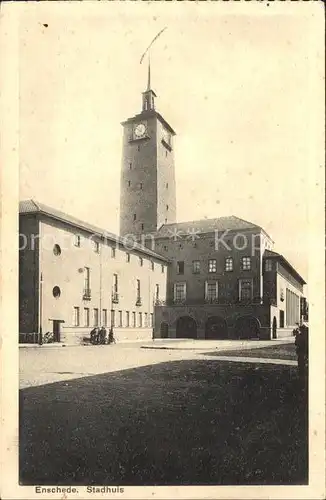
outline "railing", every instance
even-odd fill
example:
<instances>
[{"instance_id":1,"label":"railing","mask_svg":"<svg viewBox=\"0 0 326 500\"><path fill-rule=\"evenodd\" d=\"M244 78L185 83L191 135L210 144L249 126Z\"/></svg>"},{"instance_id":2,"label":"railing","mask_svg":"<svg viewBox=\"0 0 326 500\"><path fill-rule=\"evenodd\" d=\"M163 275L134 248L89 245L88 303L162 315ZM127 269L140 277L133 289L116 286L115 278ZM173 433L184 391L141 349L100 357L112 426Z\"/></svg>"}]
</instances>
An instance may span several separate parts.
<instances>
[{"instance_id":1,"label":"railing","mask_svg":"<svg viewBox=\"0 0 326 500\"><path fill-rule=\"evenodd\" d=\"M272 305L276 306L277 302L275 298L269 297L254 297L249 299L229 298L223 297L213 298L209 298L205 298L189 299L167 299L166 301L160 300L155 300L155 306L169 306L188 305L186 306L195 305L193 306L202 305L216 305L214 306L223 305L233 306L236 305L240 306L257 305Z\"/></svg>"},{"instance_id":2,"label":"railing","mask_svg":"<svg viewBox=\"0 0 326 500\"><path fill-rule=\"evenodd\" d=\"M117 304L119 303L119 294L115 292L113 293L112 294L112 303Z\"/></svg>"},{"instance_id":3,"label":"railing","mask_svg":"<svg viewBox=\"0 0 326 500\"><path fill-rule=\"evenodd\" d=\"M91 289L87 288L85 288L83 292L83 300L91 300Z\"/></svg>"}]
</instances>

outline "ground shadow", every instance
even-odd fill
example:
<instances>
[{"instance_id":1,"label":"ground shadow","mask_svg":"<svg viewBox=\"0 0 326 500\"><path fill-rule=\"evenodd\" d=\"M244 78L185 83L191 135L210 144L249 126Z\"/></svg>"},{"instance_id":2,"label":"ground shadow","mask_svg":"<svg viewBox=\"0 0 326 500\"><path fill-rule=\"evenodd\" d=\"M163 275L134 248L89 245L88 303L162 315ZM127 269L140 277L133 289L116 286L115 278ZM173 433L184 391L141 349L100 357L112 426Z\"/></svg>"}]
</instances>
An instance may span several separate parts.
<instances>
[{"instance_id":1,"label":"ground shadow","mask_svg":"<svg viewBox=\"0 0 326 500\"><path fill-rule=\"evenodd\" d=\"M23 389L20 394L20 484L121 485L174 485L307 484L308 472L307 402L297 389L296 367L232 363L216 360L189 360L169 362Z\"/></svg>"},{"instance_id":2,"label":"ground shadow","mask_svg":"<svg viewBox=\"0 0 326 500\"><path fill-rule=\"evenodd\" d=\"M210 356L222 356L245 357L249 357L275 359L293 360L297 360L297 356L295 348L294 341L293 343L276 345L274 346L266 346L254 348L245 348L241 349L240 347L236 350L222 348L214 351L212 350L201 353Z\"/></svg>"}]
</instances>

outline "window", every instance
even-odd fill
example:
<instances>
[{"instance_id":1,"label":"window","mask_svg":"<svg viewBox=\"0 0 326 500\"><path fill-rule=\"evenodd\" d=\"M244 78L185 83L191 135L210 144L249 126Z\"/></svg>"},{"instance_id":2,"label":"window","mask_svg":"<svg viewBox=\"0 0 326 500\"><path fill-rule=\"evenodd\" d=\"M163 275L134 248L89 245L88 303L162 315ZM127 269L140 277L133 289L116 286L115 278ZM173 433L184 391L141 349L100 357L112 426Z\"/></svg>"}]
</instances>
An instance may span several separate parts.
<instances>
[{"instance_id":1,"label":"window","mask_svg":"<svg viewBox=\"0 0 326 500\"><path fill-rule=\"evenodd\" d=\"M129 163L129 170L133 169L132 168L132 163Z\"/></svg>"},{"instance_id":2,"label":"window","mask_svg":"<svg viewBox=\"0 0 326 500\"><path fill-rule=\"evenodd\" d=\"M213 302L217 300L218 296L218 282L207 282L206 280L205 287L205 300L208 302Z\"/></svg>"},{"instance_id":3,"label":"window","mask_svg":"<svg viewBox=\"0 0 326 500\"><path fill-rule=\"evenodd\" d=\"M161 265L161 272L164 273L165 272L165 268L164 265Z\"/></svg>"},{"instance_id":4,"label":"window","mask_svg":"<svg viewBox=\"0 0 326 500\"><path fill-rule=\"evenodd\" d=\"M272 260L268 259L265 262L265 271L272 271Z\"/></svg>"},{"instance_id":5,"label":"window","mask_svg":"<svg viewBox=\"0 0 326 500\"><path fill-rule=\"evenodd\" d=\"M131 181L129 179L128 183L128 187L132 186L131 185Z\"/></svg>"},{"instance_id":6,"label":"window","mask_svg":"<svg viewBox=\"0 0 326 500\"><path fill-rule=\"evenodd\" d=\"M143 183L139 183L139 189L142 190L143 188Z\"/></svg>"},{"instance_id":7,"label":"window","mask_svg":"<svg viewBox=\"0 0 326 500\"><path fill-rule=\"evenodd\" d=\"M184 274L184 261L178 261L177 264L177 274Z\"/></svg>"},{"instance_id":8,"label":"window","mask_svg":"<svg viewBox=\"0 0 326 500\"><path fill-rule=\"evenodd\" d=\"M132 313L133 319L133 327L136 328L136 313L134 312Z\"/></svg>"},{"instance_id":9,"label":"window","mask_svg":"<svg viewBox=\"0 0 326 500\"><path fill-rule=\"evenodd\" d=\"M80 326L80 311L79 307L74 307L74 326Z\"/></svg>"},{"instance_id":10,"label":"window","mask_svg":"<svg viewBox=\"0 0 326 500\"><path fill-rule=\"evenodd\" d=\"M139 264L142 268L143 264L143 258L141 257L139 257Z\"/></svg>"},{"instance_id":11,"label":"window","mask_svg":"<svg viewBox=\"0 0 326 500\"><path fill-rule=\"evenodd\" d=\"M138 151L140 151L140 145L138 145L137 148Z\"/></svg>"},{"instance_id":12,"label":"window","mask_svg":"<svg viewBox=\"0 0 326 500\"><path fill-rule=\"evenodd\" d=\"M168 249L168 248L165 244L164 246L164 250L167 251ZM164 272L163 270L162 272Z\"/></svg>"},{"instance_id":13,"label":"window","mask_svg":"<svg viewBox=\"0 0 326 500\"><path fill-rule=\"evenodd\" d=\"M165 218L165 224L167 224L167 218Z\"/></svg>"},{"instance_id":14,"label":"window","mask_svg":"<svg viewBox=\"0 0 326 500\"><path fill-rule=\"evenodd\" d=\"M123 322L122 315L122 310L119 310L119 321L118 326L121 327L123 326L122 320Z\"/></svg>"},{"instance_id":15,"label":"window","mask_svg":"<svg viewBox=\"0 0 326 500\"><path fill-rule=\"evenodd\" d=\"M130 327L130 315L129 311L126 311L126 327Z\"/></svg>"},{"instance_id":16,"label":"window","mask_svg":"<svg viewBox=\"0 0 326 500\"><path fill-rule=\"evenodd\" d=\"M130 261L130 253L126 253L126 262L129 263Z\"/></svg>"},{"instance_id":17,"label":"window","mask_svg":"<svg viewBox=\"0 0 326 500\"><path fill-rule=\"evenodd\" d=\"M92 240L91 239L92 245L94 252L99 253L99 242Z\"/></svg>"},{"instance_id":18,"label":"window","mask_svg":"<svg viewBox=\"0 0 326 500\"><path fill-rule=\"evenodd\" d=\"M193 264L193 273L196 274L200 273L200 261L198 260L194 260L192 264Z\"/></svg>"},{"instance_id":19,"label":"window","mask_svg":"<svg viewBox=\"0 0 326 500\"><path fill-rule=\"evenodd\" d=\"M52 291L53 295L55 298L59 298L61 294L61 291L59 287L57 286L55 286Z\"/></svg>"},{"instance_id":20,"label":"window","mask_svg":"<svg viewBox=\"0 0 326 500\"><path fill-rule=\"evenodd\" d=\"M241 266L242 270L250 270L251 268L251 258L249 257L242 257L241 262Z\"/></svg>"},{"instance_id":21,"label":"window","mask_svg":"<svg viewBox=\"0 0 326 500\"><path fill-rule=\"evenodd\" d=\"M113 247L111 247L111 258L115 258L116 256L116 249Z\"/></svg>"},{"instance_id":22,"label":"window","mask_svg":"<svg viewBox=\"0 0 326 500\"><path fill-rule=\"evenodd\" d=\"M285 316L284 315L284 310L280 310L279 313L279 326L280 328L284 328L285 321L284 320Z\"/></svg>"},{"instance_id":23,"label":"window","mask_svg":"<svg viewBox=\"0 0 326 500\"><path fill-rule=\"evenodd\" d=\"M153 325L153 313L150 313L150 323L149 325L152 329Z\"/></svg>"},{"instance_id":24,"label":"window","mask_svg":"<svg viewBox=\"0 0 326 500\"><path fill-rule=\"evenodd\" d=\"M84 291L86 292L90 290L90 268L86 267L84 267Z\"/></svg>"},{"instance_id":25,"label":"window","mask_svg":"<svg viewBox=\"0 0 326 500\"><path fill-rule=\"evenodd\" d=\"M140 289L140 281L141 280L137 279L137 301L139 301L141 297L140 294L141 290Z\"/></svg>"},{"instance_id":26,"label":"window","mask_svg":"<svg viewBox=\"0 0 326 500\"><path fill-rule=\"evenodd\" d=\"M169 205L166 205L166 209L168 212L169 208Z\"/></svg>"},{"instance_id":27,"label":"window","mask_svg":"<svg viewBox=\"0 0 326 500\"><path fill-rule=\"evenodd\" d=\"M239 299L240 301L245 300L251 300L252 298L252 288L253 284L251 279L245 280L244 278L243 280L239 280Z\"/></svg>"},{"instance_id":28,"label":"window","mask_svg":"<svg viewBox=\"0 0 326 500\"><path fill-rule=\"evenodd\" d=\"M144 327L147 328L148 326L148 313L144 313Z\"/></svg>"},{"instance_id":29,"label":"window","mask_svg":"<svg viewBox=\"0 0 326 500\"><path fill-rule=\"evenodd\" d=\"M80 247L81 243L81 236L77 234L75 234L74 237L74 244L76 247Z\"/></svg>"},{"instance_id":30,"label":"window","mask_svg":"<svg viewBox=\"0 0 326 500\"><path fill-rule=\"evenodd\" d=\"M174 302L176 302L176 303L185 301L186 297L186 283L180 283L180 282L174 284Z\"/></svg>"},{"instance_id":31,"label":"window","mask_svg":"<svg viewBox=\"0 0 326 500\"><path fill-rule=\"evenodd\" d=\"M151 261L151 270L154 271L155 269L155 265L154 261Z\"/></svg>"},{"instance_id":32,"label":"window","mask_svg":"<svg viewBox=\"0 0 326 500\"><path fill-rule=\"evenodd\" d=\"M113 327L117 326L115 324L115 310L111 310L111 326Z\"/></svg>"},{"instance_id":33,"label":"window","mask_svg":"<svg viewBox=\"0 0 326 500\"><path fill-rule=\"evenodd\" d=\"M217 261L214 259L210 259L208 262L208 272L211 273L216 273L217 269Z\"/></svg>"},{"instance_id":34,"label":"window","mask_svg":"<svg viewBox=\"0 0 326 500\"><path fill-rule=\"evenodd\" d=\"M99 324L99 313L98 308L94 308L93 311L93 324L94 326L98 326Z\"/></svg>"},{"instance_id":35,"label":"window","mask_svg":"<svg viewBox=\"0 0 326 500\"><path fill-rule=\"evenodd\" d=\"M84 308L84 326L89 327L90 325L90 321L89 308Z\"/></svg>"},{"instance_id":36,"label":"window","mask_svg":"<svg viewBox=\"0 0 326 500\"><path fill-rule=\"evenodd\" d=\"M225 260L225 271L233 271L233 258L231 257L227 257Z\"/></svg>"},{"instance_id":37,"label":"window","mask_svg":"<svg viewBox=\"0 0 326 500\"><path fill-rule=\"evenodd\" d=\"M155 301L159 301L160 293L160 291L159 284L156 284L155 287Z\"/></svg>"},{"instance_id":38,"label":"window","mask_svg":"<svg viewBox=\"0 0 326 500\"><path fill-rule=\"evenodd\" d=\"M142 314L143 313L139 312L139 327L142 327L143 326L142 321Z\"/></svg>"},{"instance_id":39,"label":"window","mask_svg":"<svg viewBox=\"0 0 326 500\"><path fill-rule=\"evenodd\" d=\"M102 322L103 326L107 326L107 309L103 309L102 312Z\"/></svg>"},{"instance_id":40,"label":"window","mask_svg":"<svg viewBox=\"0 0 326 500\"><path fill-rule=\"evenodd\" d=\"M141 226L141 230L144 230L144 224L142 222Z\"/></svg>"},{"instance_id":41,"label":"window","mask_svg":"<svg viewBox=\"0 0 326 500\"><path fill-rule=\"evenodd\" d=\"M61 255L61 249L59 245L57 244L55 244L53 248L53 253L56 257L57 256Z\"/></svg>"},{"instance_id":42,"label":"window","mask_svg":"<svg viewBox=\"0 0 326 500\"><path fill-rule=\"evenodd\" d=\"M134 212L133 216L133 220L136 221L136 215Z\"/></svg>"},{"instance_id":43,"label":"window","mask_svg":"<svg viewBox=\"0 0 326 500\"><path fill-rule=\"evenodd\" d=\"M168 188L168 184L167 182L165 187L166 187L167 190Z\"/></svg>"},{"instance_id":44,"label":"window","mask_svg":"<svg viewBox=\"0 0 326 500\"><path fill-rule=\"evenodd\" d=\"M119 289L118 278L118 274L113 274L113 278L112 293L112 300L114 303L118 303L118 293Z\"/></svg>"}]
</instances>

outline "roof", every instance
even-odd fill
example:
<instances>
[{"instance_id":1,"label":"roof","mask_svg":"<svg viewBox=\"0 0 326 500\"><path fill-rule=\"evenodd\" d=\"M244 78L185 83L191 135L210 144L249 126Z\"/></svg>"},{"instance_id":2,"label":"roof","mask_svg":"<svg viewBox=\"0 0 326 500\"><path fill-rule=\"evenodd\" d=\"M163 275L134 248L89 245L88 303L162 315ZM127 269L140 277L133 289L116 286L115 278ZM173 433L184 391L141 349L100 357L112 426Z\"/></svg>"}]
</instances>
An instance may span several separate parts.
<instances>
[{"instance_id":1,"label":"roof","mask_svg":"<svg viewBox=\"0 0 326 500\"><path fill-rule=\"evenodd\" d=\"M274 251L269 250L265 250L264 255L265 258L273 258L280 261L298 281L300 283L303 285L307 284L306 282L301 276L294 268L284 256Z\"/></svg>"},{"instance_id":2,"label":"roof","mask_svg":"<svg viewBox=\"0 0 326 500\"><path fill-rule=\"evenodd\" d=\"M28 200L20 201L19 206L19 215L36 214L36 213L45 215L51 218L65 223L69 225L106 239L125 246L126 240L119 236L93 225L62 212L37 201L30 199ZM162 261L169 262L169 259L166 258L139 244L133 242L133 250L136 250L142 253L156 258ZM132 250L129 247L130 243L129 241L127 244L129 250Z\"/></svg>"},{"instance_id":3,"label":"roof","mask_svg":"<svg viewBox=\"0 0 326 500\"><path fill-rule=\"evenodd\" d=\"M253 223L244 220L233 215L231 216L227 216L216 218L176 223L162 225L159 229L156 234L157 237L171 237L171 233L176 235L177 231L180 236L195 232L198 234L201 233L208 233L216 231L227 231L253 229L265 232L261 227Z\"/></svg>"}]
</instances>

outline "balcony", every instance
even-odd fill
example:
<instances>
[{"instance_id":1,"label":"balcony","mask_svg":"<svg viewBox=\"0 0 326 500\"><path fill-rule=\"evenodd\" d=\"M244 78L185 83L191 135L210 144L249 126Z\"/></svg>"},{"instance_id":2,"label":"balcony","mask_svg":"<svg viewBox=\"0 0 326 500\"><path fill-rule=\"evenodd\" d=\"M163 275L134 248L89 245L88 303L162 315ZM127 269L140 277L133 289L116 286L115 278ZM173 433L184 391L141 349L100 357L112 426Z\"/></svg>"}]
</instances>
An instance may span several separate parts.
<instances>
[{"instance_id":1,"label":"balcony","mask_svg":"<svg viewBox=\"0 0 326 500\"><path fill-rule=\"evenodd\" d=\"M138 297L136 301L136 306L141 306L142 305L142 301L141 297Z\"/></svg>"},{"instance_id":2,"label":"balcony","mask_svg":"<svg viewBox=\"0 0 326 500\"><path fill-rule=\"evenodd\" d=\"M113 292L115 293L112 293L112 303L117 304L119 303L119 294L117 292Z\"/></svg>"},{"instance_id":3,"label":"balcony","mask_svg":"<svg viewBox=\"0 0 326 500\"><path fill-rule=\"evenodd\" d=\"M170 298L165 301L161 300L155 300L155 306L198 306L206 305L211 306L231 306L266 305L271 305L276 306L277 302L275 298L269 297L257 297L242 299L235 297L220 297L203 297L187 299L176 299Z\"/></svg>"},{"instance_id":4,"label":"balcony","mask_svg":"<svg viewBox=\"0 0 326 500\"><path fill-rule=\"evenodd\" d=\"M91 300L91 289L87 288L86 287L83 291L83 300Z\"/></svg>"}]
</instances>

